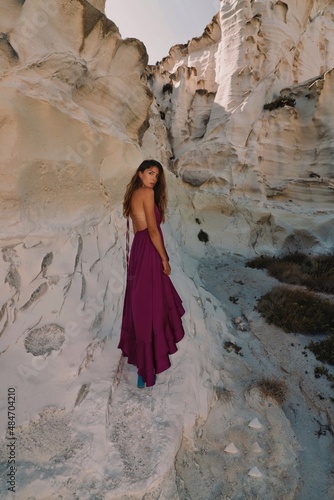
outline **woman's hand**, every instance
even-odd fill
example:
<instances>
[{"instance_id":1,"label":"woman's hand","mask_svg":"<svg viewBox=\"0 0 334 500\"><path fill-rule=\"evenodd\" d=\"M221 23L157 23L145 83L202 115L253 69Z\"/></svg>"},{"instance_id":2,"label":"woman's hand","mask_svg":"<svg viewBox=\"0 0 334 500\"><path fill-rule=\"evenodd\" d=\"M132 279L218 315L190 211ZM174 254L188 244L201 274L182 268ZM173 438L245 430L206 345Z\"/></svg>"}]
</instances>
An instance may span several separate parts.
<instances>
[{"instance_id":1,"label":"woman's hand","mask_svg":"<svg viewBox=\"0 0 334 500\"><path fill-rule=\"evenodd\" d=\"M163 259L162 262L163 269L163 273L169 276L171 273L171 268L169 264L168 260Z\"/></svg>"}]
</instances>

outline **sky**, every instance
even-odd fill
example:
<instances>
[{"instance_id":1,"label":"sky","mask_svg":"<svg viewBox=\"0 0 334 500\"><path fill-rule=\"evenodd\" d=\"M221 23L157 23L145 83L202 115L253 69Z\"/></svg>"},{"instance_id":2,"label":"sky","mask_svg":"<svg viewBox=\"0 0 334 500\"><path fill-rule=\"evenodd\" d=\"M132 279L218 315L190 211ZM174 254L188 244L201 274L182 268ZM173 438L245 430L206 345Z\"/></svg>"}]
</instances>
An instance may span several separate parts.
<instances>
[{"instance_id":1,"label":"sky","mask_svg":"<svg viewBox=\"0 0 334 500\"><path fill-rule=\"evenodd\" d=\"M213 17L218 12L220 4L220 0L106 0L106 16L116 24L123 38L131 37L140 39L145 45L149 56L149 63L154 64L167 55L172 45L185 43L193 37L200 36Z\"/></svg>"}]
</instances>

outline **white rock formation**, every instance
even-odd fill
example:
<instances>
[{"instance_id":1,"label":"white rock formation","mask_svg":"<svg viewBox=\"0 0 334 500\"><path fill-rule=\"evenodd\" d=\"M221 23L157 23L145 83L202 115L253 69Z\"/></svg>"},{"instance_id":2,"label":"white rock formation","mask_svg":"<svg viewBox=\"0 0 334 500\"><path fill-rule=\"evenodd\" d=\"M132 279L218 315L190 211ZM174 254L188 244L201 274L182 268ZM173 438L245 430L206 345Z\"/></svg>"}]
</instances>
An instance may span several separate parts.
<instances>
[{"instance_id":1,"label":"white rock formation","mask_svg":"<svg viewBox=\"0 0 334 500\"><path fill-rule=\"evenodd\" d=\"M3 33L0 42L1 71L0 94L2 114L1 131L1 209L0 234L4 237L26 233L36 228L52 231L101 217L120 201L127 177L142 157L138 145L148 122L149 109L152 97L142 79L147 61L145 47L137 40L122 40L116 26L86 1L54 1L28 0L22 6L17 0L13 9L7 4L4 8L6 16L0 18L0 29Z\"/></svg>"},{"instance_id":2,"label":"white rock formation","mask_svg":"<svg viewBox=\"0 0 334 500\"><path fill-rule=\"evenodd\" d=\"M103 15L104 0L3 0L0 5L0 107L1 111L0 220L1 255L0 276L0 359L2 372L0 420L0 497L12 498L6 478L9 457L6 444L15 437L17 500L71 498L90 499L181 498L233 498L237 492L244 497L293 499L300 489L301 494L331 496L331 436L315 436L316 418L333 427L328 400L318 400L324 385L309 376L298 391L305 366L298 367L287 337L262 324L253 311L254 295L273 284L224 255L224 273L216 263L192 259L223 248L246 254L256 251L298 247L329 248L332 181L332 46L333 36L332 5L324 1L296 2L227 0L202 36L183 46L175 46L159 67L148 67L145 47L136 39L121 40L117 26ZM138 163L149 156L159 159L180 177L168 172L169 216L164 232L173 270L173 280L184 301L186 336L172 360L172 368L158 378L157 386L139 393L135 385L136 370L125 363L117 349L125 281L125 225L120 205L126 183ZM291 381L291 396L285 409L249 390L249 383L265 371ZM295 99L296 105L264 111L263 107L280 95ZM245 358L224 350L225 340L244 344ZM9 396L15 393L14 426L8 426ZM270 341L284 351L278 362L266 359L273 351ZM229 304L228 293L238 285L240 304ZM232 320L247 313L247 328L238 330ZM259 482L247 475L256 463L263 474ZM262 423L261 431L247 426L253 418ZM222 453L229 442L241 453ZM299 450L309 448L317 467ZM204 244L206 231L211 239Z\"/></svg>"},{"instance_id":3,"label":"white rock formation","mask_svg":"<svg viewBox=\"0 0 334 500\"><path fill-rule=\"evenodd\" d=\"M329 236L333 218L333 116L331 103L333 94L334 37L333 4L322 0L288 2L274 1L229 0L222 2L220 12L206 29L202 37L191 41L187 46L175 46L158 67L151 67L150 79L157 103L167 127L173 152L173 168L188 185L198 188L191 190L191 198L195 208L205 221L210 240L217 245L246 252L250 247L257 252L281 250L292 251L302 248L331 250L332 246ZM279 98L282 107L263 108ZM212 218L212 210L221 216Z\"/></svg>"}]
</instances>

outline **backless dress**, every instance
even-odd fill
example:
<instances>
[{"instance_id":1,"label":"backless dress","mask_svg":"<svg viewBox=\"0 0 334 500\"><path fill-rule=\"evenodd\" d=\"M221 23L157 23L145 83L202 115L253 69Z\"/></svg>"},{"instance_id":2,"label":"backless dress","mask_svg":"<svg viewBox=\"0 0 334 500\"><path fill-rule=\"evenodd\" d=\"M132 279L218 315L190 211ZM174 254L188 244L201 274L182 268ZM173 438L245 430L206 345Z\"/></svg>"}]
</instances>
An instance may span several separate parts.
<instances>
[{"instance_id":1,"label":"backless dress","mask_svg":"<svg viewBox=\"0 0 334 500\"><path fill-rule=\"evenodd\" d=\"M124 301L120 340L118 346L122 351L123 355L128 358L128 363L137 366L138 374L142 376L148 387L155 385L155 375L165 371L171 366L169 356L177 351L176 344L185 336L181 318L185 312L180 298L169 277L163 273L162 261L150 238L148 228L135 233L133 240L128 264L126 289ZM160 226L161 220L160 211L155 204L155 213L158 229L164 242Z\"/></svg>"}]
</instances>

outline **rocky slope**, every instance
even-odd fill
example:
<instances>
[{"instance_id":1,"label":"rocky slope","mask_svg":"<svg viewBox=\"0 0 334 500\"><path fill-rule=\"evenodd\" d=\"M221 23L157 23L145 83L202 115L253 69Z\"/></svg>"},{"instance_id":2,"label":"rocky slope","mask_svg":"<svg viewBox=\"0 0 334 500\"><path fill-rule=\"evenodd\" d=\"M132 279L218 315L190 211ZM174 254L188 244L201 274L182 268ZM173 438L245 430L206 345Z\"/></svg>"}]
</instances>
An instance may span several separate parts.
<instances>
[{"instance_id":1,"label":"rocky slope","mask_svg":"<svg viewBox=\"0 0 334 500\"><path fill-rule=\"evenodd\" d=\"M1 498L13 498L7 482L9 438L14 438L16 499L147 499L254 498L281 499L331 497L333 493L332 461L332 408L329 386L312 378L314 359L303 362L287 337L264 324L253 310L254 299L274 283L256 270L245 270L243 256L265 251L333 249L331 236L333 177L331 162L333 121L331 112L334 10L330 2L317 0L291 2L227 0L202 35L183 46L175 46L158 66L147 66L146 48L136 39L122 40L115 24L103 15L104 0L2 0L0 7L0 107L1 111L0 218L1 256L0 275L1 447ZM172 368L160 376L154 389L139 391L135 386L136 370L125 363L117 349L125 281L125 225L120 206L126 183L140 160L153 156L168 165L169 215L164 231L173 271L172 279L184 302L186 336L172 360ZM281 407L274 399L261 396L256 382L267 374L285 380L289 388L287 403ZM16 394L14 437L8 426L8 395ZM224 350L225 341L241 344L245 357ZM242 328L236 328L235 317L243 317ZM229 295L238 295L239 304L230 302ZM317 457L317 468L312 467L312 457Z\"/></svg>"}]
</instances>

